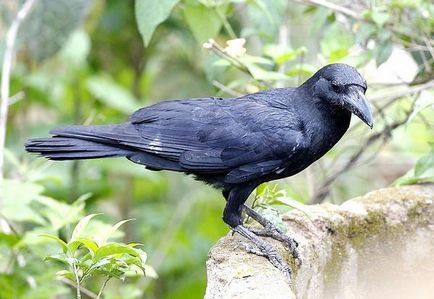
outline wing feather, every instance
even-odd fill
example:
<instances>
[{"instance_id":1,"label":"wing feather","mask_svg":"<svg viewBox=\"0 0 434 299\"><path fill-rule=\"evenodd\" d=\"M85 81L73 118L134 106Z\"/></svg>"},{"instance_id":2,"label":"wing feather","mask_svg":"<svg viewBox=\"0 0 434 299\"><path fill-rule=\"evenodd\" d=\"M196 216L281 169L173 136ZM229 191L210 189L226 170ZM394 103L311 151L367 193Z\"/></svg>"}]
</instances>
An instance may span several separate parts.
<instances>
[{"instance_id":1,"label":"wing feather","mask_svg":"<svg viewBox=\"0 0 434 299\"><path fill-rule=\"evenodd\" d=\"M225 181L229 183L238 183L254 179L278 170L281 165L290 157L295 148L300 147L301 134L295 126L294 116L291 110L273 107L254 98L247 97L236 99L221 99L211 98L168 101L138 110L130 118L130 122L105 129L94 129L74 131L70 128L64 132L51 132L67 137L68 132L83 139L108 144L114 144L135 150L134 154L127 156L131 161L142 164L152 169L166 169L197 174L217 174L225 176Z\"/></svg>"}]
</instances>

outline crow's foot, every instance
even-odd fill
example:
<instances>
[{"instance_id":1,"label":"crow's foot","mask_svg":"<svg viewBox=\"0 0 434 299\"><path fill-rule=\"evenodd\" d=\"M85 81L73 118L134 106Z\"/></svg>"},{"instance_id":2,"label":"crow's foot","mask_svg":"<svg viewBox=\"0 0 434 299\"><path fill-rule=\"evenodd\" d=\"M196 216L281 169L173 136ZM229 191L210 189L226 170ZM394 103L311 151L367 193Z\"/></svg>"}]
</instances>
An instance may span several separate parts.
<instances>
[{"instance_id":1,"label":"crow's foot","mask_svg":"<svg viewBox=\"0 0 434 299\"><path fill-rule=\"evenodd\" d=\"M253 244L246 246L246 250L251 253L253 253L257 255L266 257L271 263L273 265L282 272L290 282L292 271L288 264L285 261L278 253L272 245L264 240L263 240L257 236L251 231L243 225L239 225L232 229L234 232L238 233L252 242Z\"/></svg>"},{"instance_id":2,"label":"crow's foot","mask_svg":"<svg viewBox=\"0 0 434 299\"><path fill-rule=\"evenodd\" d=\"M244 209L247 215L254 219L264 227L263 229L251 229L251 233L252 231L256 236L270 237L282 243L287 250L291 253L297 265L300 266L302 262L298 250L298 243L292 238L288 236L278 228L270 221L248 206L244 205Z\"/></svg>"}]
</instances>

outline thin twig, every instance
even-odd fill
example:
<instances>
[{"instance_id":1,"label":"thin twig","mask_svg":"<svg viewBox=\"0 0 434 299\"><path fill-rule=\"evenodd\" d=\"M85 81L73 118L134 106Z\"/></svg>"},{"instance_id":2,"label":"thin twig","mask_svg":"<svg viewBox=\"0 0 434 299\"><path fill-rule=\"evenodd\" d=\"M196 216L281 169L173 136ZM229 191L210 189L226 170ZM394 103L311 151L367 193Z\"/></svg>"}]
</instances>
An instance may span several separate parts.
<instances>
[{"instance_id":1,"label":"thin twig","mask_svg":"<svg viewBox=\"0 0 434 299\"><path fill-rule=\"evenodd\" d=\"M9 98L9 106L10 106L18 102L24 98L25 97L25 93L22 91L19 92L14 95L10 97Z\"/></svg>"},{"instance_id":2,"label":"thin twig","mask_svg":"<svg viewBox=\"0 0 434 299\"><path fill-rule=\"evenodd\" d=\"M100 299L105 288L108 282L111 278L112 277L107 277L107 278L104 282L102 286L99 291L98 296L97 294L97 299Z\"/></svg>"},{"instance_id":3,"label":"thin twig","mask_svg":"<svg viewBox=\"0 0 434 299\"><path fill-rule=\"evenodd\" d=\"M391 100L396 99L423 91L432 88L434 88L434 80L432 80L426 83L414 86L408 88L403 91L401 91L387 95L379 95L371 97L370 98L371 101L387 100Z\"/></svg>"},{"instance_id":4,"label":"thin twig","mask_svg":"<svg viewBox=\"0 0 434 299\"><path fill-rule=\"evenodd\" d=\"M232 27L228 21L225 15L220 11L219 6L216 6L215 9L216 13L223 25L223 26L230 37L232 39L236 39L237 37Z\"/></svg>"},{"instance_id":5,"label":"thin twig","mask_svg":"<svg viewBox=\"0 0 434 299\"><path fill-rule=\"evenodd\" d=\"M323 0L292 0L298 3L317 6L321 6L323 7L342 14L355 20L373 24L376 24L373 20L363 17L362 15L352 10L347 7ZM394 27L393 28L393 24L386 24L385 27L390 31L394 33L399 36L408 36L419 41L424 42L423 38L415 34L407 32L402 32ZM434 40L428 40L428 44L434 45ZM402 39L399 40L403 41Z\"/></svg>"},{"instance_id":6,"label":"thin twig","mask_svg":"<svg viewBox=\"0 0 434 299\"><path fill-rule=\"evenodd\" d=\"M246 65L236 57L233 56L227 53L223 47L218 44L215 40L211 39L206 43L204 45L205 48L210 49L215 53L225 59L241 71L247 74L253 78L255 78L254 76Z\"/></svg>"},{"instance_id":7,"label":"thin twig","mask_svg":"<svg viewBox=\"0 0 434 299\"><path fill-rule=\"evenodd\" d=\"M216 80L213 80L211 83L216 87L220 89L222 91L234 97L239 97L243 95L243 94L235 90L228 87L220 82Z\"/></svg>"},{"instance_id":8,"label":"thin twig","mask_svg":"<svg viewBox=\"0 0 434 299\"><path fill-rule=\"evenodd\" d=\"M76 282L76 293L77 299L81 299L81 291L80 280L77 266L76 265L74 261L73 265L73 269L75 276Z\"/></svg>"},{"instance_id":9,"label":"thin twig","mask_svg":"<svg viewBox=\"0 0 434 299\"><path fill-rule=\"evenodd\" d=\"M17 33L20 26L31 10L37 0L26 0L18 12L6 34L6 45L4 55L2 70L1 87L0 96L1 100L0 109L0 185L2 184L3 178L4 153L6 134L6 127L9 103L10 83L10 79L12 67L12 63L15 52L14 49Z\"/></svg>"},{"instance_id":10,"label":"thin twig","mask_svg":"<svg viewBox=\"0 0 434 299\"><path fill-rule=\"evenodd\" d=\"M324 7L352 18L361 21L365 21L365 19L356 12L346 7L333 3L327 1L319 0L295 0L295 1L300 3L313 5L320 6Z\"/></svg>"},{"instance_id":11,"label":"thin twig","mask_svg":"<svg viewBox=\"0 0 434 299\"><path fill-rule=\"evenodd\" d=\"M97 294L94 293L88 289L82 286L80 286L81 293L92 299L98 299ZM61 281L61 282L69 286L75 288L73 289L77 289L77 284L72 281L68 279L64 278L63 278L59 280Z\"/></svg>"}]
</instances>

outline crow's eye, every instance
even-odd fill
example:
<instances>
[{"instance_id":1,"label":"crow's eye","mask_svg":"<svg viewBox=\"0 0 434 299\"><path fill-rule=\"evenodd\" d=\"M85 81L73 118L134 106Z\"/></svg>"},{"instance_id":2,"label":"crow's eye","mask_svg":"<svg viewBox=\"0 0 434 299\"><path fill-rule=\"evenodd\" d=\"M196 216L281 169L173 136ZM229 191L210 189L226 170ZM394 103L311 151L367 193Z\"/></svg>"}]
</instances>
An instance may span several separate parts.
<instances>
[{"instance_id":1,"label":"crow's eye","mask_svg":"<svg viewBox=\"0 0 434 299\"><path fill-rule=\"evenodd\" d=\"M339 84L335 82L332 82L331 84L333 89L336 93L340 93L344 90L344 86Z\"/></svg>"}]
</instances>

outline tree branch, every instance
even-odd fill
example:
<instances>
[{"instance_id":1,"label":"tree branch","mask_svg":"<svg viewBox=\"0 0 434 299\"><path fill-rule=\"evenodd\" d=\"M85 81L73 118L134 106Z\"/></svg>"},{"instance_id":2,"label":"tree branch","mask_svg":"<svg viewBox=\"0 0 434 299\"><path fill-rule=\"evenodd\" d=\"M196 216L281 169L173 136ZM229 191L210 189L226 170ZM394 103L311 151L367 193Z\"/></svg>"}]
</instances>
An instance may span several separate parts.
<instances>
[{"instance_id":1,"label":"tree branch","mask_svg":"<svg viewBox=\"0 0 434 299\"><path fill-rule=\"evenodd\" d=\"M8 111L10 87L10 79L12 67L12 62L15 52L15 44L17 33L21 24L28 15L37 0L26 0L18 12L6 34L6 45L5 49L2 69L1 86L0 96L1 100L0 109L0 186L3 180L4 153L6 134L6 128Z\"/></svg>"},{"instance_id":2,"label":"tree branch","mask_svg":"<svg viewBox=\"0 0 434 299\"><path fill-rule=\"evenodd\" d=\"M293 0L293 1L301 4L319 6L323 7L342 14L355 20L368 23L375 24L373 20L366 18L362 16L358 13L344 6L341 6L331 2L324 0ZM408 36L417 40L423 44L416 44L419 46L424 46L426 42L422 37L412 33L407 32L403 32L397 29L391 24L386 24L387 29L397 35L403 36ZM434 45L434 40L428 40L428 44Z\"/></svg>"},{"instance_id":3,"label":"tree branch","mask_svg":"<svg viewBox=\"0 0 434 299\"><path fill-rule=\"evenodd\" d=\"M416 85L402 91L397 92L386 96L382 95L371 97L370 96L370 100L374 102L380 100L391 100L396 99L413 94L429 89L434 88L434 80L432 80L428 82L423 84Z\"/></svg>"},{"instance_id":4,"label":"tree branch","mask_svg":"<svg viewBox=\"0 0 434 299\"><path fill-rule=\"evenodd\" d=\"M326 1L320 0L295 0L295 1L303 4L307 4L325 7L333 11L340 13L344 15L360 21L365 21L365 18L361 17L357 12L353 11L350 9L343 6L337 5L337 4Z\"/></svg>"}]
</instances>

